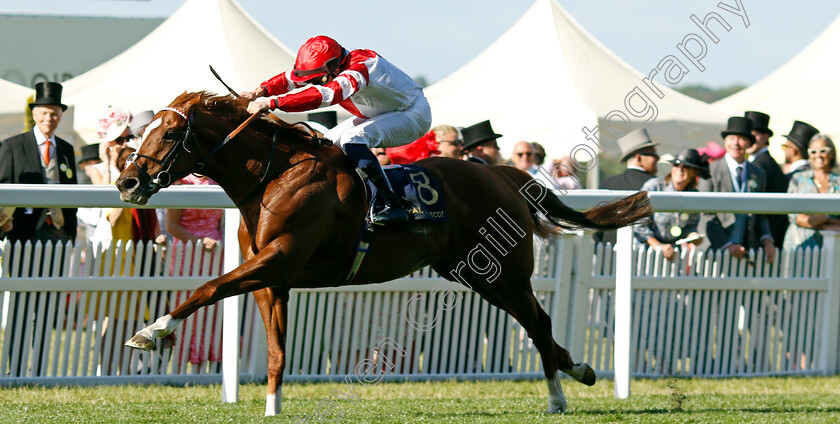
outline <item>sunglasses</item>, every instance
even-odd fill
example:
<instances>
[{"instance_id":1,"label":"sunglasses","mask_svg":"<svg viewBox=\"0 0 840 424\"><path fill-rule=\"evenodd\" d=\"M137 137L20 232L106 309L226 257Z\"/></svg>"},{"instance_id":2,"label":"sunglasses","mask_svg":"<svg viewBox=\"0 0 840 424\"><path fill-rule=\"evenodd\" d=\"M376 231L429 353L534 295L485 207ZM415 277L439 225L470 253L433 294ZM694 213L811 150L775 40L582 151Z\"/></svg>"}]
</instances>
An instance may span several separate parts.
<instances>
[{"instance_id":1,"label":"sunglasses","mask_svg":"<svg viewBox=\"0 0 840 424\"><path fill-rule=\"evenodd\" d=\"M659 158L660 156L655 152L640 152L639 155L644 156Z\"/></svg>"},{"instance_id":2,"label":"sunglasses","mask_svg":"<svg viewBox=\"0 0 840 424\"><path fill-rule=\"evenodd\" d=\"M133 140L135 138L132 134L131 136L121 136L115 139L114 138L114 142L118 144L122 144L129 141Z\"/></svg>"},{"instance_id":3,"label":"sunglasses","mask_svg":"<svg viewBox=\"0 0 840 424\"><path fill-rule=\"evenodd\" d=\"M447 143L451 144L455 146L462 146L463 144L464 143L460 140L455 140L453 141L439 141L438 143L440 144Z\"/></svg>"},{"instance_id":4,"label":"sunglasses","mask_svg":"<svg viewBox=\"0 0 840 424\"><path fill-rule=\"evenodd\" d=\"M822 147L824 148L816 149L808 149L807 151L809 155L826 154L831 152L833 150L829 147Z\"/></svg>"},{"instance_id":5,"label":"sunglasses","mask_svg":"<svg viewBox=\"0 0 840 424\"><path fill-rule=\"evenodd\" d=\"M532 152L515 152L514 154L518 157L526 156L528 157L532 156Z\"/></svg>"}]
</instances>

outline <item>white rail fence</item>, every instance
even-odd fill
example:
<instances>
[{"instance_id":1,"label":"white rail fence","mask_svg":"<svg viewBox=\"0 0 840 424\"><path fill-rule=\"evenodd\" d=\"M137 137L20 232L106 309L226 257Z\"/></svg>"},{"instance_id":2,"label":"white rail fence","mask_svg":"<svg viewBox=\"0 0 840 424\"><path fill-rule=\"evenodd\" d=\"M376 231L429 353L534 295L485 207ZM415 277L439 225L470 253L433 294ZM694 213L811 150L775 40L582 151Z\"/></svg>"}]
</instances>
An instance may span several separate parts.
<instances>
[{"instance_id":1,"label":"white rail fence","mask_svg":"<svg viewBox=\"0 0 840 424\"><path fill-rule=\"evenodd\" d=\"M630 357L622 359L615 331L615 257L630 251L594 245L589 237L565 236L546 244L537 243L532 284L539 301L552 317L556 341L571 350L575 359L589 362L601 376L615 373L617 364L626 359L635 376L707 376L835 373L838 366L838 326L840 306L837 236L827 237L824 249L784 252L768 267L758 252L753 264L718 253L682 252L678 262L665 261L654 250L632 250L632 285ZM161 250L151 245L134 246L129 243L99 248L89 245L39 246L3 246L0 291L5 302L0 340L0 384L92 384L158 382L217 382L222 379L218 362L190 363L192 334L206 354L221 344L219 304L201 311L179 328L174 342L165 340L156 352L142 353L121 348L125 338L183 300L188 292L217 274L221 253L192 250L190 245ZM410 276L383 284L314 290L293 290L290 302L287 380L339 379L355 373L358 364L378 356L388 358L387 379L508 378L542 375L539 355L519 324L463 287L444 281L427 268ZM238 300L239 380L258 380L265 377L264 333L251 296ZM229 207L200 189L185 197L186 190L165 190L159 194L157 207ZM709 203L708 198L653 194L655 208L692 212ZM747 203L731 197L719 207L731 212L780 210L771 194ZM49 199L30 193L11 201L4 186L0 186L0 204L44 206L75 204ZM625 193L582 192L563 196L565 202L579 209ZM86 206L119 206L99 188L72 197ZM802 212L840 210L833 195L808 204ZM184 256L203 265L180 268L176 266ZM785 196L785 204L803 205Z\"/></svg>"},{"instance_id":2,"label":"white rail fence","mask_svg":"<svg viewBox=\"0 0 840 424\"><path fill-rule=\"evenodd\" d=\"M682 252L676 262L665 260L658 250L641 248L633 250L631 352L630 365L633 376L699 376L703 377L835 373L838 365L837 350L836 294L840 283L837 267L837 234L826 238L823 248L783 251L768 265L760 250L754 257L754 263L729 256L728 252ZM582 357L598 371L607 374L614 370L615 316L615 261L610 247L598 245L593 261L580 261L581 269L572 280L578 307L573 326L574 336L569 342L575 358ZM591 251L585 239L567 241L579 244L583 252Z\"/></svg>"},{"instance_id":3,"label":"white rail fence","mask_svg":"<svg viewBox=\"0 0 840 424\"><path fill-rule=\"evenodd\" d=\"M5 276L0 282L4 304L0 334L0 384L214 383L220 380L221 304L202 309L151 353L124 349L122 344L131 334L181 303L192 289L218 274L222 247L210 252L179 244L165 251L152 244L70 245L4 243L2 261ZM770 264L764 264L760 251L753 265L724 253L682 252L678 261L669 262L653 249L635 249L633 279L632 373L636 376L731 376L830 373L837 369L837 358L823 334L838 330L829 320L839 305L827 304L831 288L830 263L836 237L827 237L826 248L784 252ZM496 378L541 376L540 356L518 322L461 286L446 282L428 268L405 278L384 284L313 290L293 290L290 302L287 379L308 381L340 378L354 374L357 364L374 356L374 347L394 362L387 379ZM614 255L611 246L594 246L590 237L565 236L548 245L536 244L536 266L532 283L538 300L553 318L556 339L603 376L612 374L614 366ZM251 297L242 297L241 304L240 380L259 380L265 377L265 348L259 314Z\"/></svg>"}]
</instances>

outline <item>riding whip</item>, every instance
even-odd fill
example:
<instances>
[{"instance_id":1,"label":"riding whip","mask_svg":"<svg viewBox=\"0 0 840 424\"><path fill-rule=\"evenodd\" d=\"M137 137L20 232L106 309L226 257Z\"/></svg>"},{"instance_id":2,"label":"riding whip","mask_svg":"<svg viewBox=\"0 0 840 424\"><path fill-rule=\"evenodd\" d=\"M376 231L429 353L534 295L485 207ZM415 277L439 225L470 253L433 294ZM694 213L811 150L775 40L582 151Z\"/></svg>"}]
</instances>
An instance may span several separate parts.
<instances>
[{"instance_id":1,"label":"riding whip","mask_svg":"<svg viewBox=\"0 0 840 424\"><path fill-rule=\"evenodd\" d=\"M212 65L208 65L210 70L217 80L223 84L225 88L226 88L230 91L231 95L235 97L236 98L241 98L241 96L237 93L229 86L225 83L219 75L214 69Z\"/></svg>"}]
</instances>

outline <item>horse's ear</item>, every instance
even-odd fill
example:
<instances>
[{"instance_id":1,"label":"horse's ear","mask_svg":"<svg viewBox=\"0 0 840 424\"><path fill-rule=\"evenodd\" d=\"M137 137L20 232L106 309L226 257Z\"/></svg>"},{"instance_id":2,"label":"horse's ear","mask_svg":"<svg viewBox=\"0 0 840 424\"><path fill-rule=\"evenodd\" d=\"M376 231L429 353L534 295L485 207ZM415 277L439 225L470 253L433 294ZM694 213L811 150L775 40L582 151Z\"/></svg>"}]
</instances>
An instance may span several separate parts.
<instances>
[{"instance_id":1,"label":"horse's ear","mask_svg":"<svg viewBox=\"0 0 840 424\"><path fill-rule=\"evenodd\" d=\"M185 109L189 109L200 101L202 97L201 95L196 95L189 99L185 104Z\"/></svg>"}]
</instances>

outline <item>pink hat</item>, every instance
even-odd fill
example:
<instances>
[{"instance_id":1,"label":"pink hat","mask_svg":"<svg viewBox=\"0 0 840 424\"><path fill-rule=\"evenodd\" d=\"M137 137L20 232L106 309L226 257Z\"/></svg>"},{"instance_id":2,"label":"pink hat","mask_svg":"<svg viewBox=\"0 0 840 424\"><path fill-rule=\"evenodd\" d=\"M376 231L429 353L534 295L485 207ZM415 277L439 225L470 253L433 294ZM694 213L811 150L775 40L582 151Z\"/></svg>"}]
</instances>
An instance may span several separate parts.
<instances>
[{"instance_id":1,"label":"pink hat","mask_svg":"<svg viewBox=\"0 0 840 424\"><path fill-rule=\"evenodd\" d=\"M102 118L98 121L98 128L97 132L100 142L105 142L112 141L120 137L125 130L129 125L132 119L132 115L128 109L121 106L110 106L104 113Z\"/></svg>"},{"instance_id":2,"label":"pink hat","mask_svg":"<svg viewBox=\"0 0 840 424\"><path fill-rule=\"evenodd\" d=\"M706 146L701 148L697 149L698 153L702 154L706 154L709 158L714 159L718 159L724 156L726 152L724 148L717 143L712 141L709 141Z\"/></svg>"}]
</instances>

